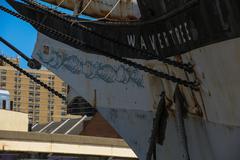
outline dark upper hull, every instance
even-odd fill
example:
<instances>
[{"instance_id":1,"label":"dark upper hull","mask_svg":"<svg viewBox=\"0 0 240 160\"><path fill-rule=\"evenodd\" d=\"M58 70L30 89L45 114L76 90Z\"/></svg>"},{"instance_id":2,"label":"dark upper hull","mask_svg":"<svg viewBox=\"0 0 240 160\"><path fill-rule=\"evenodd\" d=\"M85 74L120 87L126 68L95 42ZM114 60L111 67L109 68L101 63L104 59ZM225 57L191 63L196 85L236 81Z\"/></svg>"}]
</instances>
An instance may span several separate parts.
<instances>
[{"instance_id":1,"label":"dark upper hull","mask_svg":"<svg viewBox=\"0 0 240 160\"><path fill-rule=\"evenodd\" d=\"M88 22L83 24L91 29L91 30L125 45L121 45L104 39L86 31L82 31L80 27L71 24L49 13L46 17L46 13L31 7L25 4L9 0L9 3L21 14L37 21L41 23L80 40L83 42L103 51L122 57L144 59L154 59L154 57L150 57L143 55L138 51L128 48L127 45L140 49L148 53L153 54L157 57L164 58L184 53L193 49L197 48L217 42L234 38L240 36L240 0L200 0L196 3L189 3L187 7L181 6L175 10L154 20L134 22ZM34 26L41 32L50 37L74 47L82 50L84 49L81 45L77 45L70 41L66 40L51 33ZM97 54L102 54L98 52Z\"/></svg>"}]
</instances>

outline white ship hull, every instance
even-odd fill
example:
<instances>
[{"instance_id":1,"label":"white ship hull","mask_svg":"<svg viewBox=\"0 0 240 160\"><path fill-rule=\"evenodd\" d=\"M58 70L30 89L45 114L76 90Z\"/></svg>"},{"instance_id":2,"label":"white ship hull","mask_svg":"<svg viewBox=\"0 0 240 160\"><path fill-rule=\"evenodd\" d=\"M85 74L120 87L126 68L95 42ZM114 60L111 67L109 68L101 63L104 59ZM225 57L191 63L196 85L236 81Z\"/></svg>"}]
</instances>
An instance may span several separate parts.
<instances>
[{"instance_id":1,"label":"white ship hull","mask_svg":"<svg viewBox=\"0 0 240 160\"><path fill-rule=\"evenodd\" d=\"M37 60L60 77L73 88L92 105L97 107L98 110L103 116L118 132L127 142L141 160L145 160L149 148L149 144L153 126L153 120L160 99L160 95L164 90L168 99L168 104L172 103L168 109L169 114L163 145L157 144L157 159L172 160L182 160L186 159L185 153L186 147L184 148L175 115L174 93L177 85L169 81L158 78L100 55L89 54L47 37L39 33L33 56ZM197 49L183 55L182 58L184 62L190 62L195 64L195 74L187 74L181 70L154 60L149 61L139 60L134 61L181 78L193 80L199 79L201 82L201 87L200 91L193 91L188 88L180 86L180 90L186 99L188 115L184 120L187 148L188 153L191 160L240 160L240 154L237 149L240 147L240 109L240 99L238 95L240 88L240 78L239 74L240 68L239 58L240 44L240 39L238 38Z\"/></svg>"}]
</instances>

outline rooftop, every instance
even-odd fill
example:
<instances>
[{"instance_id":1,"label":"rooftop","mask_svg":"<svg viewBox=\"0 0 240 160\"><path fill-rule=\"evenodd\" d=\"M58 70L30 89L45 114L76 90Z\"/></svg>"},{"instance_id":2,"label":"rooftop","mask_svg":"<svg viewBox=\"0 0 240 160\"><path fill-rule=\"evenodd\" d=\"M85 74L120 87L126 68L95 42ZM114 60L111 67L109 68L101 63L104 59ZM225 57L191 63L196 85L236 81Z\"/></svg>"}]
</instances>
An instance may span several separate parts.
<instances>
[{"instance_id":1,"label":"rooftop","mask_svg":"<svg viewBox=\"0 0 240 160\"><path fill-rule=\"evenodd\" d=\"M0 94L10 95L9 91L1 89L0 90Z\"/></svg>"}]
</instances>

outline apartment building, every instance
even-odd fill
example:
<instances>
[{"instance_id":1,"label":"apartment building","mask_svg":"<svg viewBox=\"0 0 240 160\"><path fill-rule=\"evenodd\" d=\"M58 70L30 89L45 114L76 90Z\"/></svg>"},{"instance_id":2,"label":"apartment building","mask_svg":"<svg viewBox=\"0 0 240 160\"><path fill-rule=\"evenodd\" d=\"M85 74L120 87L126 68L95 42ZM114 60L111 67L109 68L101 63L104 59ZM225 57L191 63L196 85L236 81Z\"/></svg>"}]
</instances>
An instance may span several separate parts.
<instances>
[{"instance_id":1,"label":"apartment building","mask_svg":"<svg viewBox=\"0 0 240 160\"><path fill-rule=\"evenodd\" d=\"M50 121L60 121L66 114L66 102L53 94L21 73L3 62L0 62L0 88L6 90L10 92L10 100L13 105L13 110L21 112L28 113L29 115L29 120L31 124L40 123L46 123ZM51 72L45 69L39 70L27 69L27 72L30 73L62 94L66 95L67 91L67 85L59 78ZM13 62L19 65L19 58L8 58Z\"/></svg>"}]
</instances>

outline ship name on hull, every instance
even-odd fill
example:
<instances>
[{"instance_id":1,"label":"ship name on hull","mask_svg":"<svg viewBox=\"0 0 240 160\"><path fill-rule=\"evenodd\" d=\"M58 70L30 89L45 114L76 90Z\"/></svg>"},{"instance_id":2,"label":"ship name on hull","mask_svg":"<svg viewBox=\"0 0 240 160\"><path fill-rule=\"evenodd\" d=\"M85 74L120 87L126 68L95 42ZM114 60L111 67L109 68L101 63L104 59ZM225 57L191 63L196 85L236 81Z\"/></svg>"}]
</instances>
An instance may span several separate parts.
<instances>
[{"instance_id":1,"label":"ship name on hull","mask_svg":"<svg viewBox=\"0 0 240 160\"><path fill-rule=\"evenodd\" d=\"M127 35L127 39L128 45L133 46L131 47L139 48L143 50L153 50L158 55L161 50L172 47L178 47L187 43L191 41L196 39L193 35L192 31L195 30L190 27L189 23L185 22L184 23L170 29L166 31L154 33L155 34L146 34L148 35L142 34L129 34Z\"/></svg>"}]
</instances>

